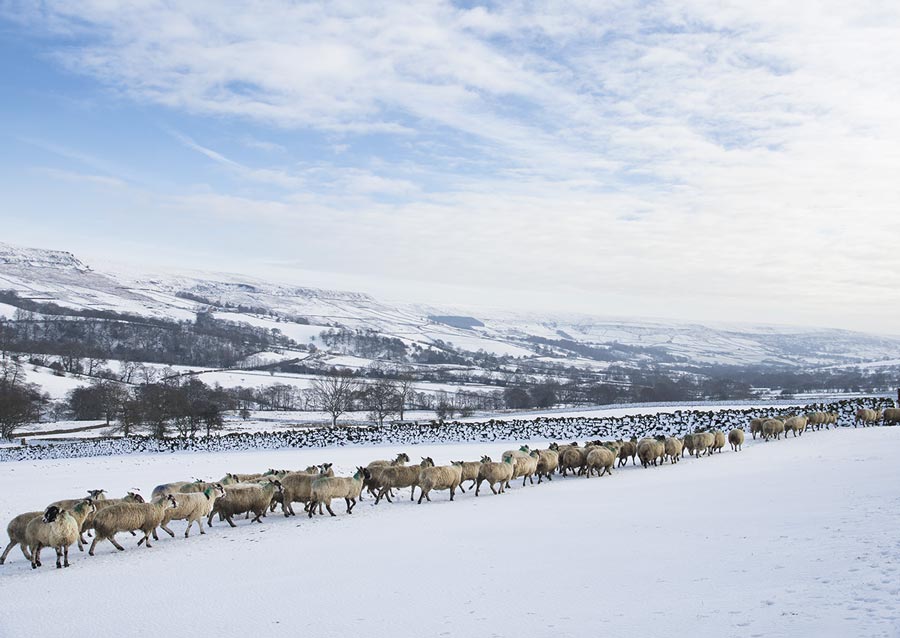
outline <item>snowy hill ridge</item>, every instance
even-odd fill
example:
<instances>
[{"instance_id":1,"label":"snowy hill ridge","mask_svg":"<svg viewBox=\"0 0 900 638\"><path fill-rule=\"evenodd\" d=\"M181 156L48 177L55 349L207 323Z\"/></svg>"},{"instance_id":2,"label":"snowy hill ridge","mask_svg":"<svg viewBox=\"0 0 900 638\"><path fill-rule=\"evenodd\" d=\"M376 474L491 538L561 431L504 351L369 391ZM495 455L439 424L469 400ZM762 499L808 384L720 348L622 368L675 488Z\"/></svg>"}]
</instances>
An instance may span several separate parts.
<instances>
[{"instance_id":1,"label":"snowy hill ridge","mask_svg":"<svg viewBox=\"0 0 900 638\"><path fill-rule=\"evenodd\" d=\"M59 270L74 270L80 272L89 272L91 269L69 252L63 251L21 247L0 242L0 266L5 267L36 268L47 268Z\"/></svg>"},{"instance_id":2,"label":"snowy hill ridge","mask_svg":"<svg viewBox=\"0 0 900 638\"><path fill-rule=\"evenodd\" d=\"M458 350L529 358L540 363L602 371L617 362L691 364L826 366L850 366L900 360L900 339L844 330L774 326L707 324L649 319L627 319L541 312L525 312L405 303L387 303L362 292L319 289L305 281L301 285L283 284L237 274L184 271L173 274L126 272L107 267L105 273L91 268L69 252L0 245L0 290L13 290L18 296L74 309L96 309L179 320L192 320L199 310L213 310L218 318L276 329L299 343L312 343L322 331L337 327L369 331L423 347L452 345ZM12 316L9 308L0 307L0 315ZM440 317L457 317L448 323Z\"/></svg>"}]
</instances>

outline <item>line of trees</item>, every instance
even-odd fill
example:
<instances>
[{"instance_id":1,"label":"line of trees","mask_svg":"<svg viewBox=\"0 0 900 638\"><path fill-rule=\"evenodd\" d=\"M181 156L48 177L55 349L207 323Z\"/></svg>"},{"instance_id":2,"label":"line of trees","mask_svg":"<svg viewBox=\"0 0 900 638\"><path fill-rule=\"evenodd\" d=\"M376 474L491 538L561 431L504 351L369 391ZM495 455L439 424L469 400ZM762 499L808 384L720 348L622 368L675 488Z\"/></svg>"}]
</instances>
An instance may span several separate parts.
<instances>
[{"instance_id":1,"label":"line of trees","mask_svg":"<svg viewBox=\"0 0 900 638\"><path fill-rule=\"evenodd\" d=\"M22 367L18 360L8 357L3 357L0 361L0 436L6 439L11 439L16 429L24 424L37 421L40 417L44 408L49 402L47 395L41 392L39 387L25 382Z\"/></svg>"}]
</instances>

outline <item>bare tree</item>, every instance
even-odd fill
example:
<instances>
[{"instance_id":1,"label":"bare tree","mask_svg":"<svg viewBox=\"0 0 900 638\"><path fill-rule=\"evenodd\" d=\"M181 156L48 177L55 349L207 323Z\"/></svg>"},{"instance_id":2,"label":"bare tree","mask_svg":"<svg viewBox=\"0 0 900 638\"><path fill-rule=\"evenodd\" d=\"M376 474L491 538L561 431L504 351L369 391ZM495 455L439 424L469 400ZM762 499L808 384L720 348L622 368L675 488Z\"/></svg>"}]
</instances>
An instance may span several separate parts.
<instances>
[{"instance_id":1,"label":"bare tree","mask_svg":"<svg viewBox=\"0 0 900 638\"><path fill-rule=\"evenodd\" d=\"M399 419L403 421L406 408L412 398L414 391L414 383L412 378L408 376L401 376L395 383L395 387L397 398L397 408Z\"/></svg>"},{"instance_id":2,"label":"bare tree","mask_svg":"<svg viewBox=\"0 0 900 638\"><path fill-rule=\"evenodd\" d=\"M318 408L330 414L332 418L332 425L335 426L339 416L351 409L354 395L358 390L358 382L347 372L338 372L330 373L323 377L313 381L310 389L314 405Z\"/></svg>"},{"instance_id":3,"label":"bare tree","mask_svg":"<svg viewBox=\"0 0 900 638\"><path fill-rule=\"evenodd\" d=\"M395 382L385 379L379 379L367 386L364 391L362 396L364 405L369 411L368 417L380 425L383 425L384 419L388 416L397 412L399 403L397 385Z\"/></svg>"},{"instance_id":4,"label":"bare tree","mask_svg":"<svg viewBox=\"0 0 900 638\"><path fill-rule=\"evenodd\" d=\"M88 357L86 361L86 372L87 376L95 376L99 371L101 367L107 365L107 359L102 358L98 357Z\"/></svg>"}]
</instances>

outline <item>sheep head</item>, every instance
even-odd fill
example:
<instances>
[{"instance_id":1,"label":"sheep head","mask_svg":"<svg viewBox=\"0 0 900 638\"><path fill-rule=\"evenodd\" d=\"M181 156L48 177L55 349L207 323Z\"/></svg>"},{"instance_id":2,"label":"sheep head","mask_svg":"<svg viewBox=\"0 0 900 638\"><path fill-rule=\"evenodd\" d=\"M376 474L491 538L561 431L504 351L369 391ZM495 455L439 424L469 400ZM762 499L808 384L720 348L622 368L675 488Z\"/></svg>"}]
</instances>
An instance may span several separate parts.
<instances>
[{"instance_id":1,"label":"sheep head","mask_svg":"<svg viewBox=\"0 0 900 638\"><path fill-rule=\"evenodd\" d=\"M52 523L62 512L59 507L55 506L49 506L45 511L41 520L45 523Z\"/></svg>"}]
</instances>

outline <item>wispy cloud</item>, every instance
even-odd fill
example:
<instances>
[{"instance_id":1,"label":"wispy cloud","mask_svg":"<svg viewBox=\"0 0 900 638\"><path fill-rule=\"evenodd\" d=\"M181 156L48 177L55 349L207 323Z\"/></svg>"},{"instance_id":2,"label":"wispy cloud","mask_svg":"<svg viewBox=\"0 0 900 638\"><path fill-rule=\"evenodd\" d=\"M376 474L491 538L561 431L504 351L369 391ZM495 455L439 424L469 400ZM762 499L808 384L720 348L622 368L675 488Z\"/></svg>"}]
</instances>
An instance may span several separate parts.
<instances>
[{"instance_id":1,"label":"wispy cloud","mask_svg":"<svg viewBox=\"0 0 900 638\"><path fill-rule=\"evenodd\" d=\"M522 0L472 7L437 1L416 5L294 2L132 3L48 1L40 6L14 2L7 10L31 30L68 37L66 49L56 51L59 63L136 102L229 123L317 137L324 152L318 160L297 159L289 142L274 144L241 132L233 135L244 147L273 153L248 159L195 131L174 136L235 181L232 187L209 193L189 189L166 198L173 206L232 219L254 212L271 227L304 227L316 238L303 247L311 262L398 276L413 263L423 279L500 287L527 278L531 286L551 291L565 280L602 308L604 301L632 295L635 308L680 308L681 314L784 321L816 321L825 315L859 318L870 302L900 308L900 220L893 210L900 198L900 120L895 116L900 92L900 7L872 2L771 5L738 1L534 3ZM380 247L378 264L367 258L372 244ZM777 316L748 316L769 307ZM273 188L249 193L248 185Z\"/></svg>"}]
</instances>

